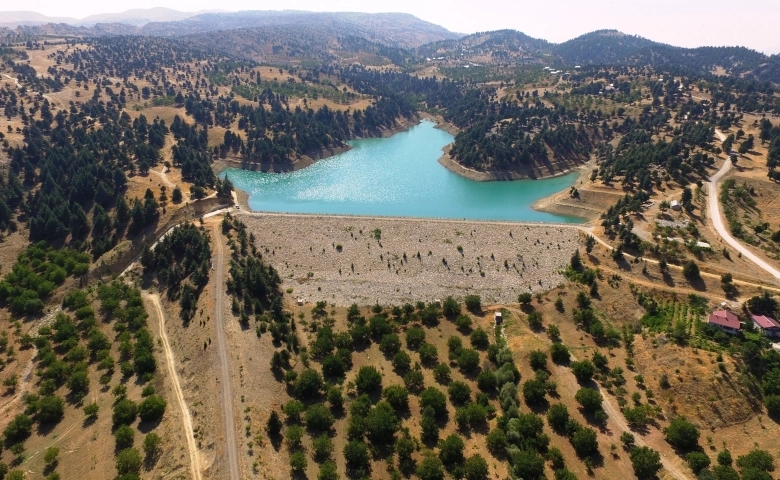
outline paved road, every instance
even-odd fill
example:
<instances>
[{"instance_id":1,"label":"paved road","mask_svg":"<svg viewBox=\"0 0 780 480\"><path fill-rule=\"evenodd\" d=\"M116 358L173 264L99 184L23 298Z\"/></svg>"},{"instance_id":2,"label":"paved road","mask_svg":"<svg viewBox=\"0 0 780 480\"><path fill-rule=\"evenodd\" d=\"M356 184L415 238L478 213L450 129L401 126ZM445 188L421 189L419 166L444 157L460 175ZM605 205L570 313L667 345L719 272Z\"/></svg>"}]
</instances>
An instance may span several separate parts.
<instances>
[{"instance_id":1,"label":"paved road","mask_svg":"<svg viewBox=\"0 0 780 480\"><path fill-rule=\"evenodd\" d=\"M217 256L215 268L215 325L217 341L216 354L219 362L220 372L221 399L227 461L228 478L232 480L240 480L240 473L236 436L234 425L233 398L232 380L230 375L229 360L229 353L224 330L223 317L223 304L222 300L224 284L223 272L224 268L224 256L219 225L215 225L214 228Z\"/></svg>"},{"instance_id":2,"label":"paved road","mask_svg":"<svg viewBox=\"0 0 780 480\"><path fill-rule=\"evenodd\" d=\"M169 376L171 380L174 391L176 401L181 412L190 459L191 470L192 480L201 480L200 462L199 451L195 440L191 416L181 389L179 376L175 366L175 361L166 332L165 323L165 317L157 295L148 294L147 296L154 305L156 314L158 318L158 323Z\"/></svg>"},{"instance_id":3,"label":"paved road","mask_svg":"<svg viewBox=\"0 0 780 480\"><path fill-rule=\"evenodd\" d=\"M723 239L727 243L763 270L773 276L776 280L780 280L780 271L772 266L767 262L760 258L734 238L730 234L725 226L721 215L718 191L718 183L729 171L732 165L731 159L727 159L719 171L711 177L708 186L708 201L709 215L716 231Z\"/></svg>"}]
</instances>

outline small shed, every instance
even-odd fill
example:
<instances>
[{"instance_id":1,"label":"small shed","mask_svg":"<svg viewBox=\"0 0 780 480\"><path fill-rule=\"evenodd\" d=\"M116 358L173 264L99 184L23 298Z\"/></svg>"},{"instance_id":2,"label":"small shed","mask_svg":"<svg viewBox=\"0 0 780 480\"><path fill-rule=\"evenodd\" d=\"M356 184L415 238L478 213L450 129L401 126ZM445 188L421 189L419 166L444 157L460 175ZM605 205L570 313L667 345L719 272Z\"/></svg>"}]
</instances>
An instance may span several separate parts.
<instances>
[{"instance_id":1,"label":"small shed","mask_svg":"<svg viewBox=\"0 0 780 480\"><path fill-rule=\"evenodd\" d=\"M495 325L501 325L503 321L502 313L501 311L496 311L494 314Z\"/></svg>"},{"instance_id":2,"label":"small shed","mask_svg":"<svg viewBox=\"0 0 780 480\"><path fill-rule=\"evenodd\" d=\"M681 205L677 200L673 200L670 202L670 206L672 210L679 211L681 210Z\"/></svg>"},{"instance_id":3,"label":"small shed","mask_svg":"<svg viewBox=\"0 0 780 480\"><path fill-rule=\"evenodd\" d=\"M304 304L304 302L302 298L298 298L296 301L297 305L299 306L303 306Z\"/></svg>"}]
</instances>

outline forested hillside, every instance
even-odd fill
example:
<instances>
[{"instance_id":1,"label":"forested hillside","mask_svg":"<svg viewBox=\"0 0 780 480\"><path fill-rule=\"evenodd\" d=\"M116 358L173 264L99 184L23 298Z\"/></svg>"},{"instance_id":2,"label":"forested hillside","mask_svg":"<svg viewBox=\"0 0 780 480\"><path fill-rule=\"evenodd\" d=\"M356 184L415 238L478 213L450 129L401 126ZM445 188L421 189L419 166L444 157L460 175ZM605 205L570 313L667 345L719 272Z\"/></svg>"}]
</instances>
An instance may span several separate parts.
<instances>
[{"instance_id":1,"label":"forested hillside","mask_svg":"<svg viewBox=\"0 0 780 480\"><path fill-rule=\"evenodd\" d=\"M208 15L186 20L171 36L95 35L116 25L43 37L26 28L0 46L0 258L7 262L0 285L0 376L7 391L2 459L20 472L75 476L88 457L59 461L53 441L110 443L90 465L102 479L184 474L187 465L214 478L227 478L222 459L225 421L235 413L239 478L264 471L326 479L417 476L423 479L506 477L571 479L578 475L650 478L660 471L720 472L721 478L765 478L774 461L764 450L739 444L740 456L711 468L709 461L734 426L756 419L766 437L776 430L769 418L780 410L777 359L765 338L753 331L731 337L703 324L706 306L743 301L742 314L778 314L775 299L760 294L752 265L708 232L707 184L718 169L732 167L719 192L730 230L762 255L777 259L776 183L780 178L780 91L774 81L776 60L742 48L682 49L611 31L600 31L557 45L510 30L478 33L461 39L406 15L287 14ZM245 197L217 174L225 165L272 171L292 171L348 147L349 140L390 135L424 117L457 134L440 161L448 168L498 178L550 176L588 165L578 181L549 201L593 219L586 233L566 227L572 243L583 242L585 254L563 246L563 226L439 225L435 235L400 234L415 245L393 252L387 227L354 225L300 227L299 217L245 216ZM358 291L373 304L370 276L378 271L402 285L411 266L460 279L463 299L442 296L370 306L337 303ZM519 279L519 294L499 281L490 287L518 300L484 307L473 290L495 273ZM673 355L694 358L654 393L643 376ZM539 262L516 253L530 244L562 267L538 276ZM698 428L707 424L715 440L700 448ZM511 241L512 254L501 256L497 245ZM642 434L649 447L638 446L630 429ZM498 310L507 323L491 333ZM169 416L164 391L178 404ZM149 24L147 33L161 32L167 24ZM489 238L473 253L478 234Z\"/></svg>"}]
</instances>

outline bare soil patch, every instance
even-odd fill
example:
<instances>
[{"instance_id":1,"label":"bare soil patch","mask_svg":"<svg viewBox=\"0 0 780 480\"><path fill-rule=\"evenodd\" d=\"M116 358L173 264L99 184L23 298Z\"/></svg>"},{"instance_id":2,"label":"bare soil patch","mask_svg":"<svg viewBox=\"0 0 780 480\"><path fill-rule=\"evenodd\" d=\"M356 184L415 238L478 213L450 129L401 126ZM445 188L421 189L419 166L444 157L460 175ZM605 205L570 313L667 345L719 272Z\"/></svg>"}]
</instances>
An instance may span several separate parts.
<instances>
[{"instance_id":1,"label":"bare soil patch","mask_svg":"<svg viewBox=\"0 0 780 480\"><path fill-rule=\"evenodd\" d=\"M535 226L522 224L349 217L325 217L270 215L255 215L242 218L254 234L258 248L284 279L282 289L292 289L290 300L302 298L307 301L326 300L337 305L362 304L396 304L420 300L429 301L451 295L458 297L473 293L481 294L485 303L514 301L521 292L547 290L563 281L558 273L573 251L577 240L577 228L553 225Z\"/></svg>"}]
</instances>

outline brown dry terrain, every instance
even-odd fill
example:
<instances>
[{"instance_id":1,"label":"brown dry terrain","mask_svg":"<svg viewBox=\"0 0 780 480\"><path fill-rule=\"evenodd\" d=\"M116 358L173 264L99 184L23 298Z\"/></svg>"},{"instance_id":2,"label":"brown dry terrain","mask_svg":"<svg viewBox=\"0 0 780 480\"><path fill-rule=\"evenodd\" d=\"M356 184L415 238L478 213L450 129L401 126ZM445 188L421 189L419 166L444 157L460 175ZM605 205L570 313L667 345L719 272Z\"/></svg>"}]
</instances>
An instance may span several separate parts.
<instances>
[{"instance_id":1,"label":"brown dry terrain","mask_svg":"<svg viewBox=\"0 0 780 480\"><path fill-rule=\"evenodd\" d=\"M116 367L107 385L101 386L100 380L102 373L90 367L89 378L91 387L89 395L81 402L66 401L65 416L54 428L34 428L31 437L24 442L25 449L22 463L14 468L24 470L29 478L43 478L45 466L43 457L46 448L55 447L60 449L57 471L65 478L105 479L115 477L114 447L111 411L116 399L111 390L114 386L122 384L127 387L127 397L137 402L141 399L142 383L126 379ZM189 478L189 462L180 415L173 407L170 379L163 368L159 368L151 384L157 393L169 402L165 415L157 426L135 422L132 426L136 429L135 445L140 448L146 433L153 431L163 439L162 450L156 460L146 462L143 468L144 475L152 477ZM14 416L24 411L23 396L38 388L39 378L31 369L35 348L19 349L18 340L24 334L36 335L39 327L50 324L56 311L39 319L22 322L13 319L3 310L1 323L12 328L3 331L8 333L9 346L4 355L7 363L0 376L0 381L19 374L19 383L15 389L5 389L0 410L0 428L4 428ZM100 409L96 420L92 421L85 416L82 407L91 402L97 403ZM116 334L108 323L98 322L100 330L111 338ZM1 459L7 464L13 465L14 455L6 449ZM62 386L54 394L68 399L68 386ZM110 351L114 359L119 356L116 342ZM149 325L154 333L156 324L150 316ZM73 283L65 285L64 290L74 289ZM155 352L161 357L161 348Z\"/></svg>"},{"instance_id":2,"label":"brown dry terrain","mask_svg":"<svg viewBox=\"0 0 780 480\"><path fill-rule=\"evenodd\" d=\"M572 312L576 307L575 298L578 291L588 290L575 284L568 283L544 294L540 300L533 300L532 306L543 313L546 325L555 324L560 328L562 340L578 359L589 358L595 350L609 357L609 368L620 367L624 370L626 397L630 403L633 392L639 392L642 402L661 407L662 413L646 432L635 434L659 452L689 478L694 477L685 463L665 441L662 429L677 415L685 416L699 426L702 432L700 442L715 463L715 452L726 445L735 457L757 447L771 452L774 448L774 438L780 434L780 425L769 419L741 373L742 364L723 352L722 361L717 361L717 348L705 342L713 350L675 345L668 334L646 331L634 337L634 363L628 363L625 348L608 349L599 346L572 322ZM675 287L664 286L656 267L648 266L649 275L641 274L641 266L626 264L616 265L604 247L596 247L592 256L584 256L586 263L601 270L599 295L592 300L597 316L607 324L616 327L637 325L645 310L638 304L636 292L642 291L661 301L684 301L689 292L706 298L709 308L716 308L722 297L718 281L705 279L705 288L691 288L679 272L672 271L669 280ZM544 334L531 331L527 324L520 320L512 329L512 322L507 329L510 345L517 356L534 349L543 348L550 343ZM576 382L567 368L555 366L553 379L557 382L562 401L572 413L578 408L573 396L577 389ZM603 469L596 469L596 478L617 478L624 475L633 476L626 454L618 448L618 458L608 458ZM610 419L607 430L599 432L601 452L609 452L611 444L621 445L617 438L622 431ZM618 404L615 388L601 390L608 393L607 400L617 410ZM517 306L506 305L513 317L525 318L524 314ZM663 373L669 376L671 387L665 390L658 386ZM554 300L562 298L564 307L562 312L555 308ZM757 287L744 292L745 296L759 294ZM554 444L563 450L567 443L555 444L556 434L551 434ZM644 377L641 385L633 377L638 374ZM584 469L575 472L581 478L586 476ZM649 389L655 393L652 400L646 396ZM533 374L529 371L523 377L528 378Z\"/></svg>"},{"instance_id":3,"label":"brown dry terrain","mask_svg":"<svg viewBox=\"0 0 780 480\"><path fill-rule=\"evenodd\" d=\"M353 353L353 368L346 374L346 382L352 381L360 368L364 366L374 366L383 374L382 388L392 385L404 385L403 380L392 367L391 360L380 351L377 343L372 343L370 347ZM485 440L488 428L464 436L465 449L464 455L469 456L477 453L489 460L491 478L507 478L507 464L503 461L497 461L487 450ZM464 346L469 346L468 338L450 321L442 319L438 326L431 328L425 327L426 335L426 342L433 344L439 353L439 360L445 363L448 350L447 341L452 335L462 338ZM346 443L346 436L348 415L344 415L335 422L336 439L334 438L336 462L341 475L345 474L344 458L340 453ZM409 395L409 415L402 417L403 427L408 428L413 437L420 438L419 396ZM334 331L342 331L349 327L346 318L346 309L342 307L330 307L329 311L335 314ZM375 459L372 463L372 478L390 479L385 459ZM468 384L474 393L479 392L474 377L466 377L457 368L453 368L451 374L452 381L460 381ZM448 415L450 422L440 430L440 438L444 438L452 433L457 432L453 420L455 412L454 407L448 403ZM474 328L480 327L490 332L493 323L491 315L477 316L471 314ZM302 314L305 318L301 324L311 320L311 311L313 304L291 307L297 319ZM434 386L445 392L447 388L435 381L431 368L423 368L425 387ZM311 462L307 474L308 478L316 478L318 468L315 462ZM418 462L425 456L427 450L424 446L412 456ZM303 334L307 344L313 339L312 331L304 326ZM354 398L356 392L352 391L345 403L345 411L349 411L350 400ZM414 361L419 361L417 353L401 348L409 353ZM362 308L362 314L369 318L372 314L368 308ZM490 428L495 428L496 418L488 423ZM397 333L403 340L405 327ZM487 363L484 352L481 352L483 364ZM310 451L310 444L306 443L306 449Z\"/></svg>"},{"instance_id":4,"label":"brown dry terrain","mask_svg":"<svg viewBox=\"0 0 780 480\"><path fill-rule=\"evenodd\" d=\"M328 217L255 214L240 216L255 236L257 245L266 260L275 266L283 280L282 289L291 291L290 302L299 297L307 302L323 299L343 307L354 302L360 305L401 303L478 293L489 303L512 301L522 292L546 290L564 281L558 272L574 249L578 238L577 227L572 225L526 225L507 223L347 217Z\"/></svg>"},{"instance_id":5,"label":"brown dry terrain","mask_svg":"<svg viewBox=\"0 0 780 480\"><path fill-rule=\"evenodd\" d=\"M712 459L723 445L737 457L756 446L773 452L780 427L766 416L740 361L697 332L699 315L683 311L693 340L687 345L674 344L668 332L640 327L645 310L638 302L640 292L680 311L690 293L704 298L710 310L725 300L718 276L729 271L741 282L735 302L761 293L754 265L732 253L724 255L717 235L708 228L703 196L696 193L694 214L659 211L660 201L680 198L682 185L666 184L652 198L654 205L633 218L636 233L645 241L656 242L656 221L690 222L699 232L676 232L711 243L714 251L696 258L708 274L699 282L688 282L677 269L663 276L655 263L614 260L601 244L583 260L599 272L599 293L592 296L595 313L608 327L635 329L633 359L624 348L602 347L572 322L576 296L588 288L569 282L559 273L584 236L572 226L277 215L241 216L255 236L257 247L282 276L286 306L299 321L299 334L305 347L313 338L312 302L325 300L336 331L347 328L346 306L356 301L368 317L367 304L391 305L478 293L486 305L481 315L470 315L475 327L492 328L494 310L504 311L506 336L524 380L534 377L527 358L531 350L547 350L551 343L544 331L532 331L527 324L528 308L515 303L519 292L539 293L529 308L541 311L546 326L556 324L576 359L590 358L596 350L608 356L610 368L621 367L626 381L623 393L611 386L602 388L609 418L598 432L601 459L590 473L566 439L544 426L552 444L565 454L568 468L581 478L634 478L630 460L622 448L613 449L625 425L618 404L638 392L640 401L658 408L659 414L640 438L662 454L667 469L660 478L693 477L686 464L665 441L662 430L674 416L683 415L703 429L701 442ZM208 479L228 478L227 435L237 437L240 478L290 478L289 455L286 447L270 442L263 429L270 413L291 399L285 386L268 368L275 347L269 335L240 325L226 295L219 313L214 293L225 284L213 271L193 319L187 324L180 320L178 303L162 300L164 319L159 318L152 298L147 303L150 329L158 339L164 323L172 356L166 355L160 339L154 348L159 367L152 384L169 402L163 421L153 430L163 437L163 451L158 460L145 465L145 478L190 478L191 459L198 459L195 469ZM50 431L34 431L20 466L34 479L43 475L43 451L50 446L61 447L59 471L66 478L112 478L114 473L110 412L114 398L109 388L99 388L100 374L90 370L90 398L102 407L96 422L86 422L79 405L68 405L64 420ZM766 180L766 148L757 144L756 150L741 158L733 177L753 188L756 208L741 213L748 226L768 221L774 231L780 223L780 201L775 184ZM626 193L619 187L590 181L589 174L597 165L588 163L575 185L578 193L562 192L536 205L541 209L594 219ZM189 200L189 188L177 169L165 170L162 163L170 159L173 142L169 140L155 169L148 174L130 176L127 194L141 198L148 187L157 198L179 184L186 200L177 206L165 201L159 227L180 219ZM31 390L36 377L31 367L35 349L5 351L0 381L19 375L19 385L0 398L0 429L23 408L23 394ZM580 386L569 368L549 363L549 370L558 392L549 402L562 402L580 423L588 424L573 397ZM383 385L403 383L375 343L354 355L348 382L361 366L373 365L383 373ZM128 114L172 122L175 115L186 117L182 107L151 105L137 95L128 102ZM467 456L477 452L489 460L491 478L507 478L507 462L494 459L485 447L485 430L465 436ZM35 332L49 317L20 323L3 310L0 315L11 346L24 334ZM442 320L438 326L426 329L427 338L444 358L449 336L463 336L450 321ZM0 240L0 263L9 266L28 240L22 229ZM346 105L326 98L296 98L292 105L327 106L334 109L364 108L373 100L362 97ZM57 107L80 101L89 91L75 84L47 96ZM348 423L346 414L335 422L335 457L341 476L345 474L342 452ZM219 354L227 356L233 392L231 405L222 405L219 393L224 380L218 365ZM410 396L410 412L403 423L415 437L420 435L419 398ZM20 145L22 124L0 117L0 127L11 145ZM30 64L42 73L54 62L47 55L60 46L30 52ZM780 248L764 234L755 238L766 257L777 260ZM228 351L217 352L215 319L222 317ZM291 73L259 67L255 70L284 83L296 79ZM190 413L197 452L189 451L183 409ZM213 242L226 242L216 229L221 217L204 220ZM384 459L374 459L372 478L390 478ZM226 431L221 412L232 409L235 431ZM140 400L142 386L127 381L129 399ZM609 110L618 104L600 100L579 106ZM209 142L218 145L227 128L211 128ZM465 381L476 392L475 381L453 368L453 380ZM557 79L538 83L539 92L555 91ZM743 130L758 137L752 116L745 117ZM135 275L130 277L154 296L161 293ZM130 246L125 242L103 257L109 261ZM649 100L630 106L625 114L635 117ZM171 372L176 372L183 395L179 404ZM437 385L430 369L423 369L426 386ZM293 370L301 372L308 360L293 358ZM310 460L306 476L316 478L318 465ZM355 61L381 64L381 57L363 56ZM441 431L441 438L455 431L452 421ZM420 75L439 74L437 67L428 67ZM659 387L664 374L671 380L668 388ZM428 451L424 447L413 455L419 461ZM114 372L110 386L120 383L119 373ZM114 334L109 325L100 326L108 337ZM2 459L10 464L14 457L6 450ZM518 88L501 90L500 95L513 95ZM139 87L151 85L144 79L135 79ZM229 87L219 86L218 94L229 94ZM588 230L603 239L602 228ZM52 297L58 300L71 283ZM215 247L212 264L220 260ZM8 89L17 88L6 77ZM136 432L136 447L143 440ZM226 246L225 265L231 252Z\"/></svg>"}]
</instances>

